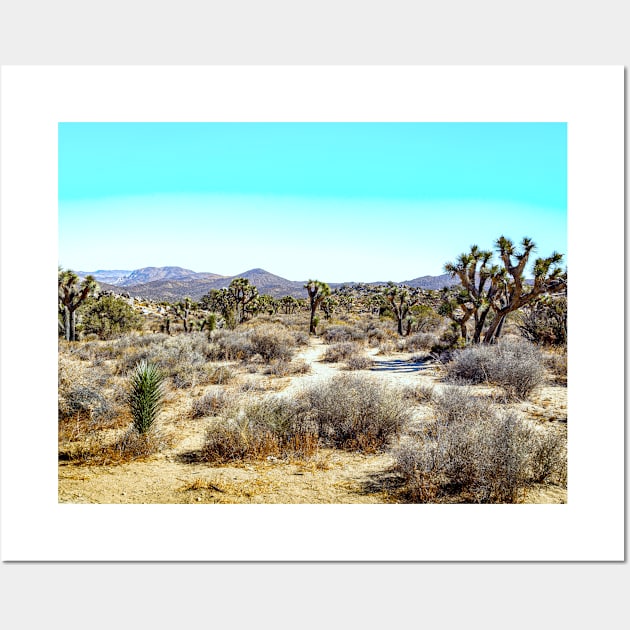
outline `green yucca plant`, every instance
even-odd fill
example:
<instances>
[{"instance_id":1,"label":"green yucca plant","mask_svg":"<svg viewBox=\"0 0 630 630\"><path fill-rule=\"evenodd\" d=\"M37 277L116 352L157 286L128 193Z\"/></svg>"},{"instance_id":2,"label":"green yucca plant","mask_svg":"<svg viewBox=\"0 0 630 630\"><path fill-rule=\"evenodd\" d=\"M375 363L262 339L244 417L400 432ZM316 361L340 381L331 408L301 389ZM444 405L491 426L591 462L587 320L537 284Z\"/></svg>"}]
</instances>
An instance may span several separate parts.
<instances>
[{"instance_id":1,"label":"green yucca plant","mask_svg":"<svg viewBox=\"0 0 630 630\"><path fill-rule=\"evenodd\" d=\"M156 366L143 360L136 365L132 374L128 399L135 429L141 434L147 433L153 425L162 406L164 394L163 385L165 376Z\"/></svg>"}]
</instances>

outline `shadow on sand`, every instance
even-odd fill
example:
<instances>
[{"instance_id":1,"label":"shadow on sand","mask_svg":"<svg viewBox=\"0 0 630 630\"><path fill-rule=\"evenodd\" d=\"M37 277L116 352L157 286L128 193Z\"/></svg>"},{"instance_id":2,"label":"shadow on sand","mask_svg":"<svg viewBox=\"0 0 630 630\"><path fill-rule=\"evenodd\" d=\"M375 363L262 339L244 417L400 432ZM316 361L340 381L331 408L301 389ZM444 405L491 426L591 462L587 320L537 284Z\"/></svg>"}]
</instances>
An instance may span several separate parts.
<instances>
[{"instance_id":1,"label":"shadow on sand","mask_svg":"<svg viewBox=\"0 0 630 630\"><path fill-rule=\"evenodd\" d=\"M383 371L401 373L411 373L418 372L429 369L432 365L432 363L425 361L417 361L415 362L398 359L392 360L375 360L373 365L370 369L373 371Z\"/></svg>"}]
</instances>

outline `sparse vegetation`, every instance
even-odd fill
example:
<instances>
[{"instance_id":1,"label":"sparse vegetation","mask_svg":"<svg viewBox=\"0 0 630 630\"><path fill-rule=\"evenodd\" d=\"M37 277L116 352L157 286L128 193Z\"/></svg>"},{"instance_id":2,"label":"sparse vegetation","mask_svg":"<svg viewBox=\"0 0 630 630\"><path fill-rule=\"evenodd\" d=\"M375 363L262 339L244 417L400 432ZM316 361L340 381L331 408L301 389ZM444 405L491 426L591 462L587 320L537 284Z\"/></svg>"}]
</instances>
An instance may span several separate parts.
<instances>
[{"instance_id":1,"label":"sparse vegetation","mask_svg":"<svg viewBox=\"0 0 630 630\"><path fill-rule=\"evenodd\" d=\"M486 382L497 385L503 389L505 396L511 399L525 399L543 382L544 376L543 357L538 347L524 340L507 338L492 346L476 346L457 351L447 366L447 373L451 380L474 384Z\"/></svg>"},{"instance_id":2,"label":"sparse vegetation","mask_svg":"<svg viewBox=\"0 0 630 630\"><path fill-rule=\"evenodd\" d=\"M366 452L374 452L385 446L392 439L399 436L410 416L408 407L399 391L388 386L374 377L343 374L337 376L326 382L316 384L306 390L301 397L302 403L317 426L320 439L327 444L346 449L356 449Z\"/></svg>"},{"instance_id":3,"label":"sparse vegetation","mask_svg":"<svg viewBox=\"0 0 630 630\"><path fill-rule=\"evenodd\" d=\"M356 355L360 349L357 343L350 342L340 342L328 346L323 357L323 361L330 362L339 362L347 360Z\"/></svg>"},{"instance_id":4,"label":"sparse vegetation","mask_svg":"<svg viewBox=\"0 0 630 630\"><path fill-rule=\"evenodd\" d=\"M478 304L471 303L472 289L461 287L439 292L400 286L342 286L333 291L323 282L312 280L305 285L309 300L260 294L250 282L232 282L229 288L212 290L197 303L190 299L159 303L99 293L92 282L81 283L60 269L59 413L59 459L67 466L114 464L155 457L183 468L179 486L213 501L230 502L231 493L217 488L271 488L265 470L286 474L285 493L305 470L312 487L327 483L323 497L342 488L354 500L376 500L377 492L365 488L380 487L379 502L521 502L533 486L566 489L566 390L566 345L556 342L566 331L566 298L547 292L518 307L513 317L495 325L500 306L488 304L492 282L507 278L508 285L493 295L517 302L534 286L552 288L549 282L566 283L566 277L556 270L558 257L538 261L539 285L522 283L519 298L514 274L496 274L484 252L473 250L465 268L489 275L481 288L477 277ZM208 472L237 470L261 480L240 482L235 475L216 485L212 481L195 485L186 471L187 462L206 462ZM338 475L361 466L371 470L372 462L380 462L368 480L353 473L342 481L325 482L323 475ZM75 301L88 289L72 317L62 309L62 275ZM515 263L522 254L503 242L505 260ZM481 343L493 325L492 343Z\"/></svg>"},{"instance_id":5,"label":"sparse vegetation","mask_svg":"<svg viewBox=\"0 0 630 630\"><path fill-rule=\"evenodd\" d=\"M296 402L279 397L269 397L248 405L242 410L235 410L208 429L201 455L203 461L220 463L245 459L262 459L266 457L309 457L317 451L317 438L313 424L308 422L300 406Z\"/></svg>"},{"instance_id":6,"label":"sparse vegetation","mask_svg":"<svg viewBox=\"0 0 630 630\"><path fill-rule=\"evenodd\" d=\"M524 489L530 484L556 476L560 482L566 476L564 446L556 435L543 431L513 411L495 409L489 401L472 397L454 388L434 401L434 421L423 433L414 437L395 452L397 470L403 475L409 500L413 502L440 502L513 503L522 501Z\"/></svg>"}]
</instances>

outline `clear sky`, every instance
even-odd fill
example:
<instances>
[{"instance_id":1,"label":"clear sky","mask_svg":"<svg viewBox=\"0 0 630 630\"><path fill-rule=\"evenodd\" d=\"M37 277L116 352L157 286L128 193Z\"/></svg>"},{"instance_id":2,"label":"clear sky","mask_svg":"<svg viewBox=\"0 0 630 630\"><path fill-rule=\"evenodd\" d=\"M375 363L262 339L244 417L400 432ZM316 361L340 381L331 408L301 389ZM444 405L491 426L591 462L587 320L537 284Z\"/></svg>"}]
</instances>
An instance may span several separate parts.
<instances>
[{"instance_id":1,"label":"clear sky","mask_svg":"<svg viewBox=\"0 0 630 630\"><path fill-rule=\"evenodd\" d=\"M404 280L443 273L443 265L474 244L489 249L500 234L518 240L527 235L537 243L539 256L557 250L567 255L567 129L565 123L59 123L59 264L82 271L173 265L231 276L257 266L292 280L315 278L328 282Z\"/></svg>"}]
</instances>

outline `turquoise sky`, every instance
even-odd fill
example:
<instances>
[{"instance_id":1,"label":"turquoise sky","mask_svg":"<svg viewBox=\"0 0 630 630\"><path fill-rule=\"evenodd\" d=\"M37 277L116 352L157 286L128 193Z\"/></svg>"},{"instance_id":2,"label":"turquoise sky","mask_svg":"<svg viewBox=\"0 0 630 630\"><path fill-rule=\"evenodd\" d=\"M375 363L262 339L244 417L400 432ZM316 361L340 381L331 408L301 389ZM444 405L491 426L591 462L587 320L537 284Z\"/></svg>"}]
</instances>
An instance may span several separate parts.
<instances>
[{"instance_id":1,"label":"turquoise sky","mask_svg":"<svg viewBox=\"0 0 630 630\"><path fill-rule=\"evenodd\" d=\"M442 266L474 243L488 249L501 233L518 240L528 235L538 243L541 256L556 250L566 253L567 187L567 129L564 123L60 123L59 128L59 260L63 266L81 270L118 269L171 265L229 275L259 266L295 281L314 277L327 281L409 279L422 275L442 273Z\"/></svg>"}]
</instances>

